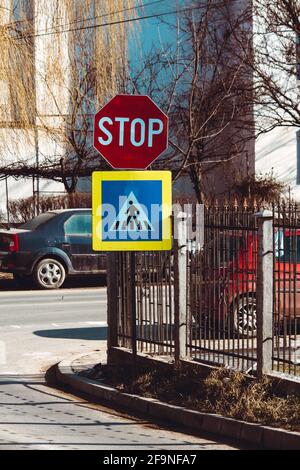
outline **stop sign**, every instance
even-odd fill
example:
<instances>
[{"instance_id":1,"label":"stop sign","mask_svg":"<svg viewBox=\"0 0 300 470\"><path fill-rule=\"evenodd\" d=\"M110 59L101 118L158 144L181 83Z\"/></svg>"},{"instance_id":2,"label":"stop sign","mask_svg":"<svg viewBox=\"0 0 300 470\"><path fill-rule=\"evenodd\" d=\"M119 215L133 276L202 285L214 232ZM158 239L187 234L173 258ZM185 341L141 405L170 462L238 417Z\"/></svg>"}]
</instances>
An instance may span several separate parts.
<instances>
[{"instance_id":1,"label":"stop sign","mask_svg":"<svg viewBox=\"0 0 300 470\"><path fill-rule=\"evenodd\" d=\"M168 118L152 100L148 96L134 95L117 95L110 101L95 115L94 138L94 146L113 168L118 169L145 169L168 147Z\"/></svg>"}]
</instances>

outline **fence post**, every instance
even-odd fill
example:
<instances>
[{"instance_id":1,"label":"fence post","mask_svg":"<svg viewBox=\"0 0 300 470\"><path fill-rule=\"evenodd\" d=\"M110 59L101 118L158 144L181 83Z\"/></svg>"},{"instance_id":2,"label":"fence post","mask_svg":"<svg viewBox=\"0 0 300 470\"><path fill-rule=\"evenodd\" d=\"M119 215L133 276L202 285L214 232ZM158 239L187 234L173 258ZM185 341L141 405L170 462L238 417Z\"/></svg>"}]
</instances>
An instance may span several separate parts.
<instances>
[{"instance_id":1,"label":"fence post","mask_svg":"<svg viewBox=\"0 0 300 470\"><path fill-rule=\"evenodd\" d=\"M256 214L258 225L258 248L256 289L257 311L257 376L260 378L265 374L272 372L273 331L273 216L271 211L265 210Z\"/></svg>"},{"instance_id":2,"label":"fence post","mask_svg":"<svg viewBox=\"0 0 300 470\"><path fill-rule=\"evenodd\" d=\"M107 253L107 319L108 327L107 344L108 356L107 361L110 362L110 355L112 347L118 346L118 293L119 289L118 282L118 264L117 262L119 254L111 252L112 253Z\"/></svg>"},{"instance_id":3,"label":"fence post","mask_svg":"<svg viewBox=\"0 0 300 470\"><path fill-rule=\"evenodd\" d=\"M174 270L174 300L175 346L175 361L178 365L180 360L186 357L187 324L187 215L182 212L177 214L175 222L177 225L177 239L175 239Z\"/></svg>"}]
</instances>

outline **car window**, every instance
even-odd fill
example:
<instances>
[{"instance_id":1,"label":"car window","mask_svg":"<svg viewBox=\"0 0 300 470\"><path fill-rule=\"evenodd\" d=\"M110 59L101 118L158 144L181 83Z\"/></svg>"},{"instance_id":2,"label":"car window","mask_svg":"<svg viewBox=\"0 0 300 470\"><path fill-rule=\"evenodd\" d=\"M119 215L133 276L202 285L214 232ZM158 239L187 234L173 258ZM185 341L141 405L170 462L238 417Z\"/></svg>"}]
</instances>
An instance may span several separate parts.
<instances>
[{"instance_id":1,"label":"car window","mask_svg":"<svg viewBox=\"0 0 300 470\"><path fill-rule=\"evenodd\" d=\"M92 218L91 214L77 214L72 216L66 221L64 225L65 235L87 235L91 236L92 234Z\"/></svg>"},{"instance_id":2,"label":"car window","mask_svg":"<svg viewBox=\"0 0 300 470\"><path fill-rule=\"evenodd\" d=\"M298 264L300 261L300 236L294 235L290 235L288 236L284 235L283 231L278 231L275 235L275 255L276 259L282 262L293 263L297 262Z\"/></svg>"},{"instance_id":3,"label":"car window","mask_svg":"<svg viewBox=\"0 0 300 470\"><path fill-rule=\"evenodd\" d=\"M32 231L37 229L47 222L53 218L58 214L54 213L48 212L43 214L42 214L27 222L19 227L21 229L28 230L32 230Z\"/></svg>"}]
</instances>

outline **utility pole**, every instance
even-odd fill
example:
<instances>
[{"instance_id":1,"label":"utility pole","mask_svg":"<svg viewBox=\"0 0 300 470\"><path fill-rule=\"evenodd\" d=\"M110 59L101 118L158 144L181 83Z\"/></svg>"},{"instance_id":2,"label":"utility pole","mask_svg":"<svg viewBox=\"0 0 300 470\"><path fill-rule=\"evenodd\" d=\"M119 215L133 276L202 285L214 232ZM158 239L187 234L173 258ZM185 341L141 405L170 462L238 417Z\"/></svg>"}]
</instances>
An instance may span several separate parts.
<instances>
[{"instance_id":1,"label":"utility pole","mask_svg":"<svg viewBox=\"0 0 300 470\"><path fill-rule=\"evenodd\" d=\"M8 181L8 176L6 176L5 179L6 195L6 202L7 218L7 223L10 224L9 207L9 198Z\"/></svg>"}]
</instances>

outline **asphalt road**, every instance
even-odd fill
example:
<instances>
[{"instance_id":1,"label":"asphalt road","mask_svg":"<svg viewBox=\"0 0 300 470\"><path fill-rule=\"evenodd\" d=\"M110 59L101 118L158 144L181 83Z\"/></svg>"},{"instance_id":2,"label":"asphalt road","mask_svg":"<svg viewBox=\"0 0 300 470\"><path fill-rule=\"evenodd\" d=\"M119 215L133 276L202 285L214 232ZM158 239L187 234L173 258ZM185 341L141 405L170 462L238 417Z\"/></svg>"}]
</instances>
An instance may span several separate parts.
<instances>
[{"instance_id":1,"label":"asphalt road","mask_svg":"<svg viewBox=\"0 0 300 470\"><path fill-rule=\"evenodd\" d=\"M86 402L71 395L53 389L45 385L44 373L51 365L62 359L93 350L106 350L106 289L93 287L66 289L50 292L13 290L13 283L10 290L0 290L0 450L9 449L101 449L105 450L124 449L145 449L149 450L168 449L174 450L187 449L191 450L208 449L234 449L229 444L205 437L194 437L150 424Z\"/></svg>"},{"instance_id":2,"label":"asphalt road","mask_svg":"<svg viewBox=\"0 0 300 470\"><path fill-rule=\"evenodd\" d=\"M10 291L0 292L0 373L15 374L33 374L44 371L51 365L58 361L68 357L103 347L107 332L106 319L106 288L86 287L88 288L64 289L56 291Z\"/></svg>"}]
</instances>

